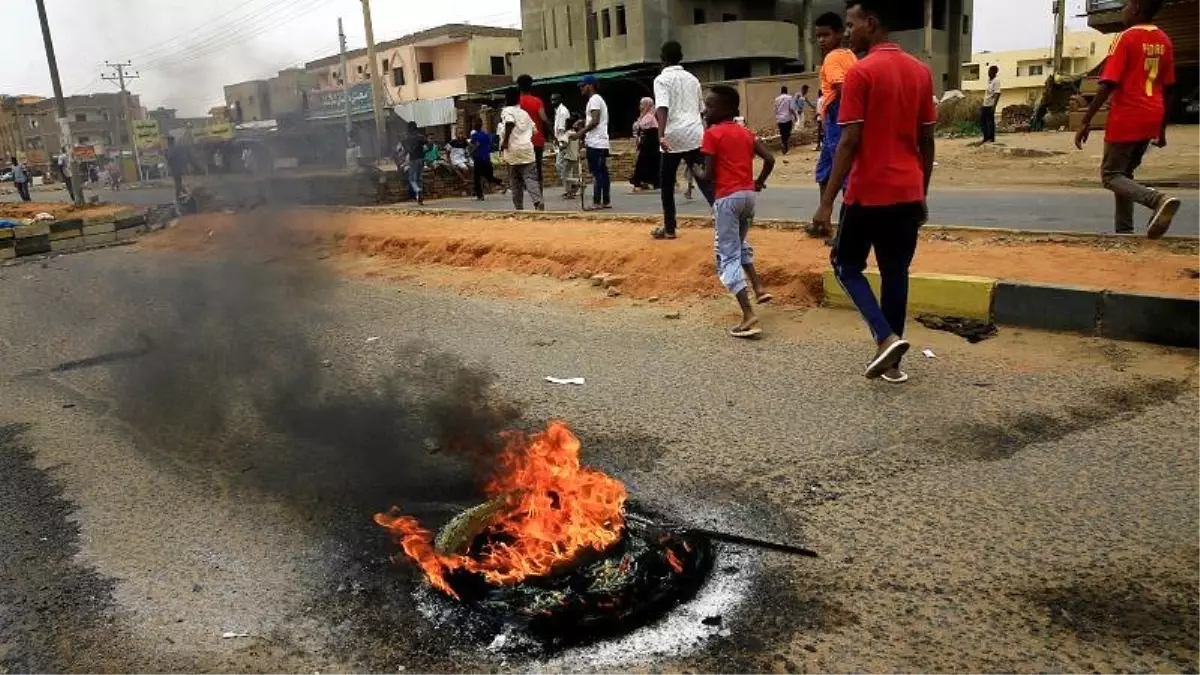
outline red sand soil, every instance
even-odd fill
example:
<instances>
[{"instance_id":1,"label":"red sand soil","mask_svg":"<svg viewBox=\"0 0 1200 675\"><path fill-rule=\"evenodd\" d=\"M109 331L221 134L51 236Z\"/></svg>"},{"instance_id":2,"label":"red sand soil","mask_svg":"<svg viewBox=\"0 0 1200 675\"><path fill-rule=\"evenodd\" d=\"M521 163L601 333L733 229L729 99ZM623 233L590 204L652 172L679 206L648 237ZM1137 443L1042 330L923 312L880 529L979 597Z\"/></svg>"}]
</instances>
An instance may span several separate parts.
<instances>
[{"instance_id":1,"label":"red sand soil","mask_svg":"<svg viewBox=\"0 0 1200 675\"><path fill-rule=\"evenodd\" d=\"M286 222L296 236L289 240L298 246L336 246L343 254L371 256L405 262L549 275L563 279L601 272L620 276L621 293L634 297L722 296L724 292L715 275L712 233L706 228L682 228L678 241L652 241L645 224L577 219L492 218L452 215L402 215L356 211L297 210L271 220ZM1074 240L1010 234L930 231L923 234L913 271L971 275L1109 289L1196 296L1200 291L1200 281L1191 277L1198 265L1194 244L1111 238ZM829 248L795 231L758 229L751 234L760 274L773 294L787 304L811 306L821 299L821 275L828 267ZM254 227L254 214L210 214L185 218L179 226L143 240L151 248L201 251L217 245L230 228Z\"/></svg>"},{"instance_id":2,"label":"red sand soil","mask_svg":"<svg viewBox=\"0 0 1200 675\"><path fill-rule=\"evenodd\" d=\"M0 204L0 217L17 219L34 217L38 213L49 213L58 219L71 218L95 218L114 214L129 210L129 206L114 204L91 205L78 209L71 204L59 202L49 203L30 202L26 203L6 203Z\"/></svg>"}]
</instances>

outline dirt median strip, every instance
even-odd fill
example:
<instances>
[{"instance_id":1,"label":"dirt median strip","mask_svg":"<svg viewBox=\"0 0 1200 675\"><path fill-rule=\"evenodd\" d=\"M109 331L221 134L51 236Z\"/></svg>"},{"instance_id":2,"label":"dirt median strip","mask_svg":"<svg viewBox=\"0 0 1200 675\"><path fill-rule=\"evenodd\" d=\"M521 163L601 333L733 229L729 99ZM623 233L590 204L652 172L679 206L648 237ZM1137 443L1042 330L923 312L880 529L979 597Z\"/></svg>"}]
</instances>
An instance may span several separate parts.
<instances>
[{"instance_id":1,"label":"dirt median strip","mask_svg":"<svg viewBox=\"0 0 1200 675\"><path fill-rule=\"evenodd\" d=\"M634 297L722 296L724 292L715 276L712 231L698 228L683 230L678 241L654 241L639 222L574 218L533 218L432 213L402 214L376 209L298 209L271 219L285 223L314 242L337 243L343 253L366 255L406 262L539 274L565 279L600 273L616 276L622 293ZM976 276L1123 291L1195 297L1200 291L1200 282L1189 274L1196 269L1195 252L1175 252L1170 242L1110 238L1102 242L1059 240L1040 235L1028 240L1006 233L925 231L913 267L913 272ZM822 297L821 275L829 268L829 248L823 243L791 231L756 229L749 235L756 252L756 267L777 298L791 305L816 305ZM209 214L185 218L179 227L146 239L146 247L199 250L214 245L208 233L219 239L222 229L253 224L263 216L253 212L238 214Z\"/></svg>"}]
</instances>

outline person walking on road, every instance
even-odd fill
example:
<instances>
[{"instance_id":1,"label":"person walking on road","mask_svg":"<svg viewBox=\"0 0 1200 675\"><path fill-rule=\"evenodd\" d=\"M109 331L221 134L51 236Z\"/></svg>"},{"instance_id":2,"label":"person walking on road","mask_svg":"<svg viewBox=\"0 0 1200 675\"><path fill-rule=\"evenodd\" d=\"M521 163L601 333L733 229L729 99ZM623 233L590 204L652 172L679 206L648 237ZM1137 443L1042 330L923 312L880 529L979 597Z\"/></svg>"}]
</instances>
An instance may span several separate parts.
<instances>
[{"instance_id":1,"label":"person walking on road","mask_svg":"<svg viewBox=\"0 0 1200 675\"><path fill-rule=\"evenodd\" d=\"M567 140L567 135L570 130L569 122L571 115L569 110L563 103L561 94L556 93L551 95L551 103L554 113L553 131L556 151L555 162L557 174L564 187L564 199L570 190L564 177L569 168L567 160L563 153Z\"/></svg>"},{"instance_id":2,"label":"person walking on road","mask_svg":"<svg viewBox=\"0 0 1200 675\"><path fill-rule=\"evenodd\" d=\"M526 74L518 77L517 82L520 93L520 101L519 105L530 117L534 123L533 136L532 140L535 154L536 176L539 186L544 186L543 163L546 136L551 130L551 126L545 110L544 102L532 93L533 78Z\"/></svg>"},{"instance_id":3,"label":"person walking on road","mask_svg":"<svg viewBox=\"0 0 1200 675\"><path fill-rule=\"evenodd\" d=\"M477 117L473 122L473 130L469 138L469 146L473 162L473 186L476 199L482 202L485 198L483 189L484 181L496 187L502 187L504 182L495 177L493 164L491 159L492 145L492 138L490 134L483 130L483 120Z\"/></svg>"},{"instance_id":4,"label":"person walking on road","mask_svg":"<svg viewBox=\"0 0 1200 675\"><path fill-rule=\"evenodd\" d=\"M857 61L854 51L843 47L844 25L842 17L829 11L816 19L814 33L823 55L823 60L819 73L821 92L818 110L823 137L814 177L823 195L832 171L835 152L839 144L842 128L838 123L841 100L841 89L847 73ZM828 237L832 232L814 223L806 229L810 235L816 237Z\"/></svg>"},{"instance_id":5,"label":"person walking on road","mask_svg":"<svg viewBox=\"0 0 1200 675\"><path fill-rule=\"evenodd\" d=\"M58 170L64 182L65 187L72 202L75 200L75 187L73 183L70 162L70 156L65 146L63 146L56 160Z\"/></svg>"},{"instance_id":6,"label":"person walking on road","mask_svg":"<svg viewBox=\"0 0 1200 675\"><path fill-rule=\"evenodd\" d=\"M420 130L415 121L408 121L407 131L401 142L406 162L406 174L410 195L416 202L418 206L423 206L423 173L427 142L426 136Z\"/></svg>"},{"instance_id":7,"label":"person walking on road","mask_svg":"<svg viewBox=\"0 0 1200 675\"><path fill-rule=\"evenodd\" d=\"M718 276L727 289L734 294L742 311L742 321L728 330L731 337L752 338L762 334L758 318L751 303L747 286L748 279L758 303L763 305L774 298L764 290L754 265L754 251L746 238L755 214L756 193L765 189L765 183L774 167L775 159L754 134L733 120L739 114L740 96L734 88L723 85L713 86L705 101L705 115L710 124L704 133L701 149L705 162L697 171L697 177L712 180L715 186L714 218L716 255ZM754 159L756 155L764 161L757 179L753 178Z\"/></svg>"},{"instance_id":8,"label":"person walking on road","mask_svg":"<svg viewBox=\"0 0 1200 675\"><path fill-rule=\"evenodd\" d=\"M832 246L831 260L837 280L866 321L878 348L865 370L865 376L899 384L909 378L900 368L901 360L911 345L903 339L908 296L909 270L917 245L919 228L927 218L926 197L934 163L934 128L937 123L930 69L887 39L895 11L893 0L849 0L846 20L852 46L868 55L847 72L841 90L838 122L843 128L829 179L813 221L821 227L830 228L834 203L844 181L848 180L838 231ZM872 248L881 278L881 292L878 301L863 272Z\"/></svg>"},{"instance_id":9,"label":"person walking on road","mask_svg":"<svg viewBox=\"0 0 1200 675\"><path fill-rule=\"evenodd\" d=\"M682 47L678 41L667 41L661 48L660 57L665 66L654 82L654 98L662 153L660 186L664 223L650 233L656 239L676 239L677 213L675 201L676 178L681 164L685 165L685 171L693 176L704 160L700 152L704 131L704 100L699 80L680 65L683 59ZM695 178L696 184L711 207L714 200L712 181Z\"/></svg>"},{"instance_id":10,"label":"person walking on road","mask_svg":"<svg viewBox=\"0 0 1200 675\"><path fill-rule=\"evenodd\" d=\"M630 180L634 191L658 189L661 175L661 157L659 131L656 115L654 100L644 96L639 102L639 115L633 126L633 132L636 140L637 152L634 172Z\"/></svg>"},{"instance_id":11,"label":"person walking on road","mask_svg":"<svg viewBox=\"0 0 1200 675\"><path fill-rule=\"evenodd\" d=\"M1088 139L1092 120L1101 107L1111 99L1111 107L1105 130L1105 144L1101 169L1103 186L1115 194L1115 231L1120 234L1133 233L1134 202L1154 210L1146 231L1149 238L1156 239L1165 234L1180 206L1180 200L1135 182L1134 175L1151 143L1160 148L1166 147L1167 109L1165 91L1175 84L1175 60L1173 44L1163 31L1151 23L1162 4L1162 0L1127 0L1123 10L1123 19L1128 27L1113 44L1100 76L1100 89L1086 112L1075 139L1075 146L1081 150Z\"/></svg>"},{"instance_id":12,"label":"person walking on road","mask_svg":"<svg viewBox=\"0 0 1200 675\"><path fill-rule=\"evenodd\" d=\"M172 136L168 135L166 140L167 144L166 153L167 166L173 180L175 197L177 201L184 195L183 175L186 171L188 164L188 158L186 148L176 143L176 139Z\"/></svg>"},{"instance_id":13,"label":"person walking on road","mask_svg":"<svg viewBox=\"0 0 1200 675\"><path fill-rule=\"evenodd\" d=\"M12 177L15 188L22 201L27 202L31 201L29 186L30 180L29 172L23 164L18 161L17 157L12 157L11 165Z\"/></svg>"},{"instance_id":14,"label":"person walking on road","mask_svg":"<svg viewBox=\"0 0 1200 675\"><path fill-rule=\"evenodd\" d=\"M982 104L980 116L980 126L983 138L983 143L995 143L996 126L995 115L1001 92L1001 84L998 77L999 67L994 65L988 68L988 82Z\"/></svg>"},{"instance_id":15,"label":"person walking on road","mask_svg":"<svg viewBox=\"0 0 1200 675\"><path fill-rule=\"evenodd\" d=\"M524 209L524 192L528 191L533 202L534 210L544 211L541 184L538 180L535 164L537 157L533 140L536 123L520 104L522 96L516 91L510 90L506 97L506 105L501 112L501 120L503 133L500 146L503 159L508 166L514 208L519 211Z\"/></svg>"},{"instance_id":16,"label":"person walking on road","mask_svg":"<svg viewBox=\"0 0 1200 675\"><path fill-rule=\"evenodd\" d=\"M585 111L584 144L588 167L593 177L593 202L592 209L611 209L611 181L607 161L610 150L609 129L609 116L607 104L598 92L598 80L592 73L583 77L579 83L582 94L587 101Z\"/></svg>"},{"instance_id":17,"label":"person walking on road","mask_svg":"<svg viewBox=\"0 0 1200 675\"><path fill-rule=\"evenodd\" d=\"M780 134L782 154L788 154L790 138L797 118L792 97L788 92L788 86L781 86L780 95L773 100L773 105L775 120Z\"/></svg>"},{"instance_id":18,"label":"person walking on road","mask_svg":"<svg viewBox=\"0 0 1200 675\"><path fill-rule=\"evenodd\" d=\"M801 91L794 96L793 107L797 122L801 129L807 128L811 114L815 107L812 101L809 100L810 86L806 84L801 86Z\"/></svg>"}]
</instances>

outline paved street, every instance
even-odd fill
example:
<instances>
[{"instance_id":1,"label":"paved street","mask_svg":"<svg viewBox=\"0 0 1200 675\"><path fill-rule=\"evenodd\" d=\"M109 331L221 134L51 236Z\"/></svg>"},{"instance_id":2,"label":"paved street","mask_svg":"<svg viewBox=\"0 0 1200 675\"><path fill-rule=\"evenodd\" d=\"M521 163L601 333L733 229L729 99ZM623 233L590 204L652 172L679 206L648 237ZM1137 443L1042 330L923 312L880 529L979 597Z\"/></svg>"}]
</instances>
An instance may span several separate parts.
<instances>
[{"instance_id":1,"label":"paved street","mask_svg":"<svg viewBox=\"0 0 1200 675\"><path fill-rule=\"evenodd\" d=\"M723 337L724 306L681 305L683 320L664 320L669 304L592 309L564 300L464 295L419 284L334 278L310 255L273 251L266 238L227 243L255 258L205 257L124 247L0 267L0 348L0 671L28 671L614 671L1194 671L1197 667L1197 410L1196 353L1010 330L980 345L916 328L912 339L938 356L909 360L913 381L901 388L866 381L857 374L869 349L861 323L846 311L767 310L768 340L746 344ZM394 503L434 525L475 499L473 466L437 440L451 436L477 449L500 427L535 427L554 417L568 420L582 436L585 461L616 475L642 505L702 525L815 547L818 561L725 546L706 588L665 620L621 638L537 656L503 646L492 630L424 591L410 568L387 562L394 550L370 516ZM548 385L546 375L586 377L584 387Z\"/></svg>"},{"instance_id":2,"label":"paved street","mask_svg":"<svg viewBox=\"0 0 1200 675\"><path fill-rule=\"evenodd\" d=\"M1071 189L1058 192L1034 189L1026 190L1005 189L998 190L934 189L930 198L930 222L935 224L1018 229L1036 231L1058 231L1112 233L1113 207L1111 194L1107 192ZM819 201L816 187L774 186L759 195L757 213L761 218L811 220ZM614 211L642 214L661 214L660 193L630 194L628 184L618 184L613 187ZM1169 234L1191 236L1200 235L1200 211L1196 190L1180 189L1174 191L1184 202ZM473 209L504 210L512 208L511 198L495 194L482 204L471 198L430 202L430 206ZM691 203L677 194L677 202L680 214L705 215L706 205L698 193ZM569 202L560 199L561 188L549 188L547 208L551 210L577 210L579 205L577 200ZM1142 209L1138 217L1148 219L1150 211Z\"/></svg>"},{"instance_id":3,"label":"paved street","mask_svg":"<svg viewBox=\"0 0 1200 675\"><path fill-rule=\"evenodd\" d=\"M947 189L935 190L930 202L931 222L938 224L1010 228L1038 231L1062 231L1107 233L1112 231L1112 197L1106 191L1071 189L1057 192L1042 189L1018 190L981 190ZM759 197L758 212L762 218L809 220L817 205L816 188L778 186L770 188ZM1170 235L1200 236L1200 208L1196 190L1177 189L1172 192L1184 200L1184 205L1177 215ZM628 194L628 185L614 185L614 211L641 214L661 214L659 193ZM101 191L101 198L106 201L136 205L150 205L170 202L174 195L170 188L151 188L137 190ZM511 209L511 198L494 194L484 204L471 199L447 199L428 202L431 207L501 210ZM691 203L678 194L677 199L680 214L703 215L706 211L704 202L698 195ZM567 202L558 198L561 190L550 188L549 210L577 210L578 201ZM39 192L37 199L66 201L66 192ZM1141 209L1138 218L1148 218L1149 211Z\"/></svg>"}]
</instances>

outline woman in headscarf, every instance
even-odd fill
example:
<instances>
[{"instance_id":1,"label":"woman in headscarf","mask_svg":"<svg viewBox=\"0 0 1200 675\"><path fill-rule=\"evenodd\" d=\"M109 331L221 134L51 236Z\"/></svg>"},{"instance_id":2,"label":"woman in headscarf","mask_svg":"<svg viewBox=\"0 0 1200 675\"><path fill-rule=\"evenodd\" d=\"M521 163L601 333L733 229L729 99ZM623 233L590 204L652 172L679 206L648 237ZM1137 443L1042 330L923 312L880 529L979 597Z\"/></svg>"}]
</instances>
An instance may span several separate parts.
<instances>
[{"instance_id":1,"label":"woman in headscarf","mask_svg":"<svg viewBox=\"0 0 1200 675\"><path fill-rule=\"evenodd\" d=\"M660 179L660 160L659 130L655 114L655 107L653 99L646 97L640 100L640 115L633 128L634 135L637 145L637 157L634 171L631 181L635 191L659 189Z\"/></svg>"}]
</instances>

